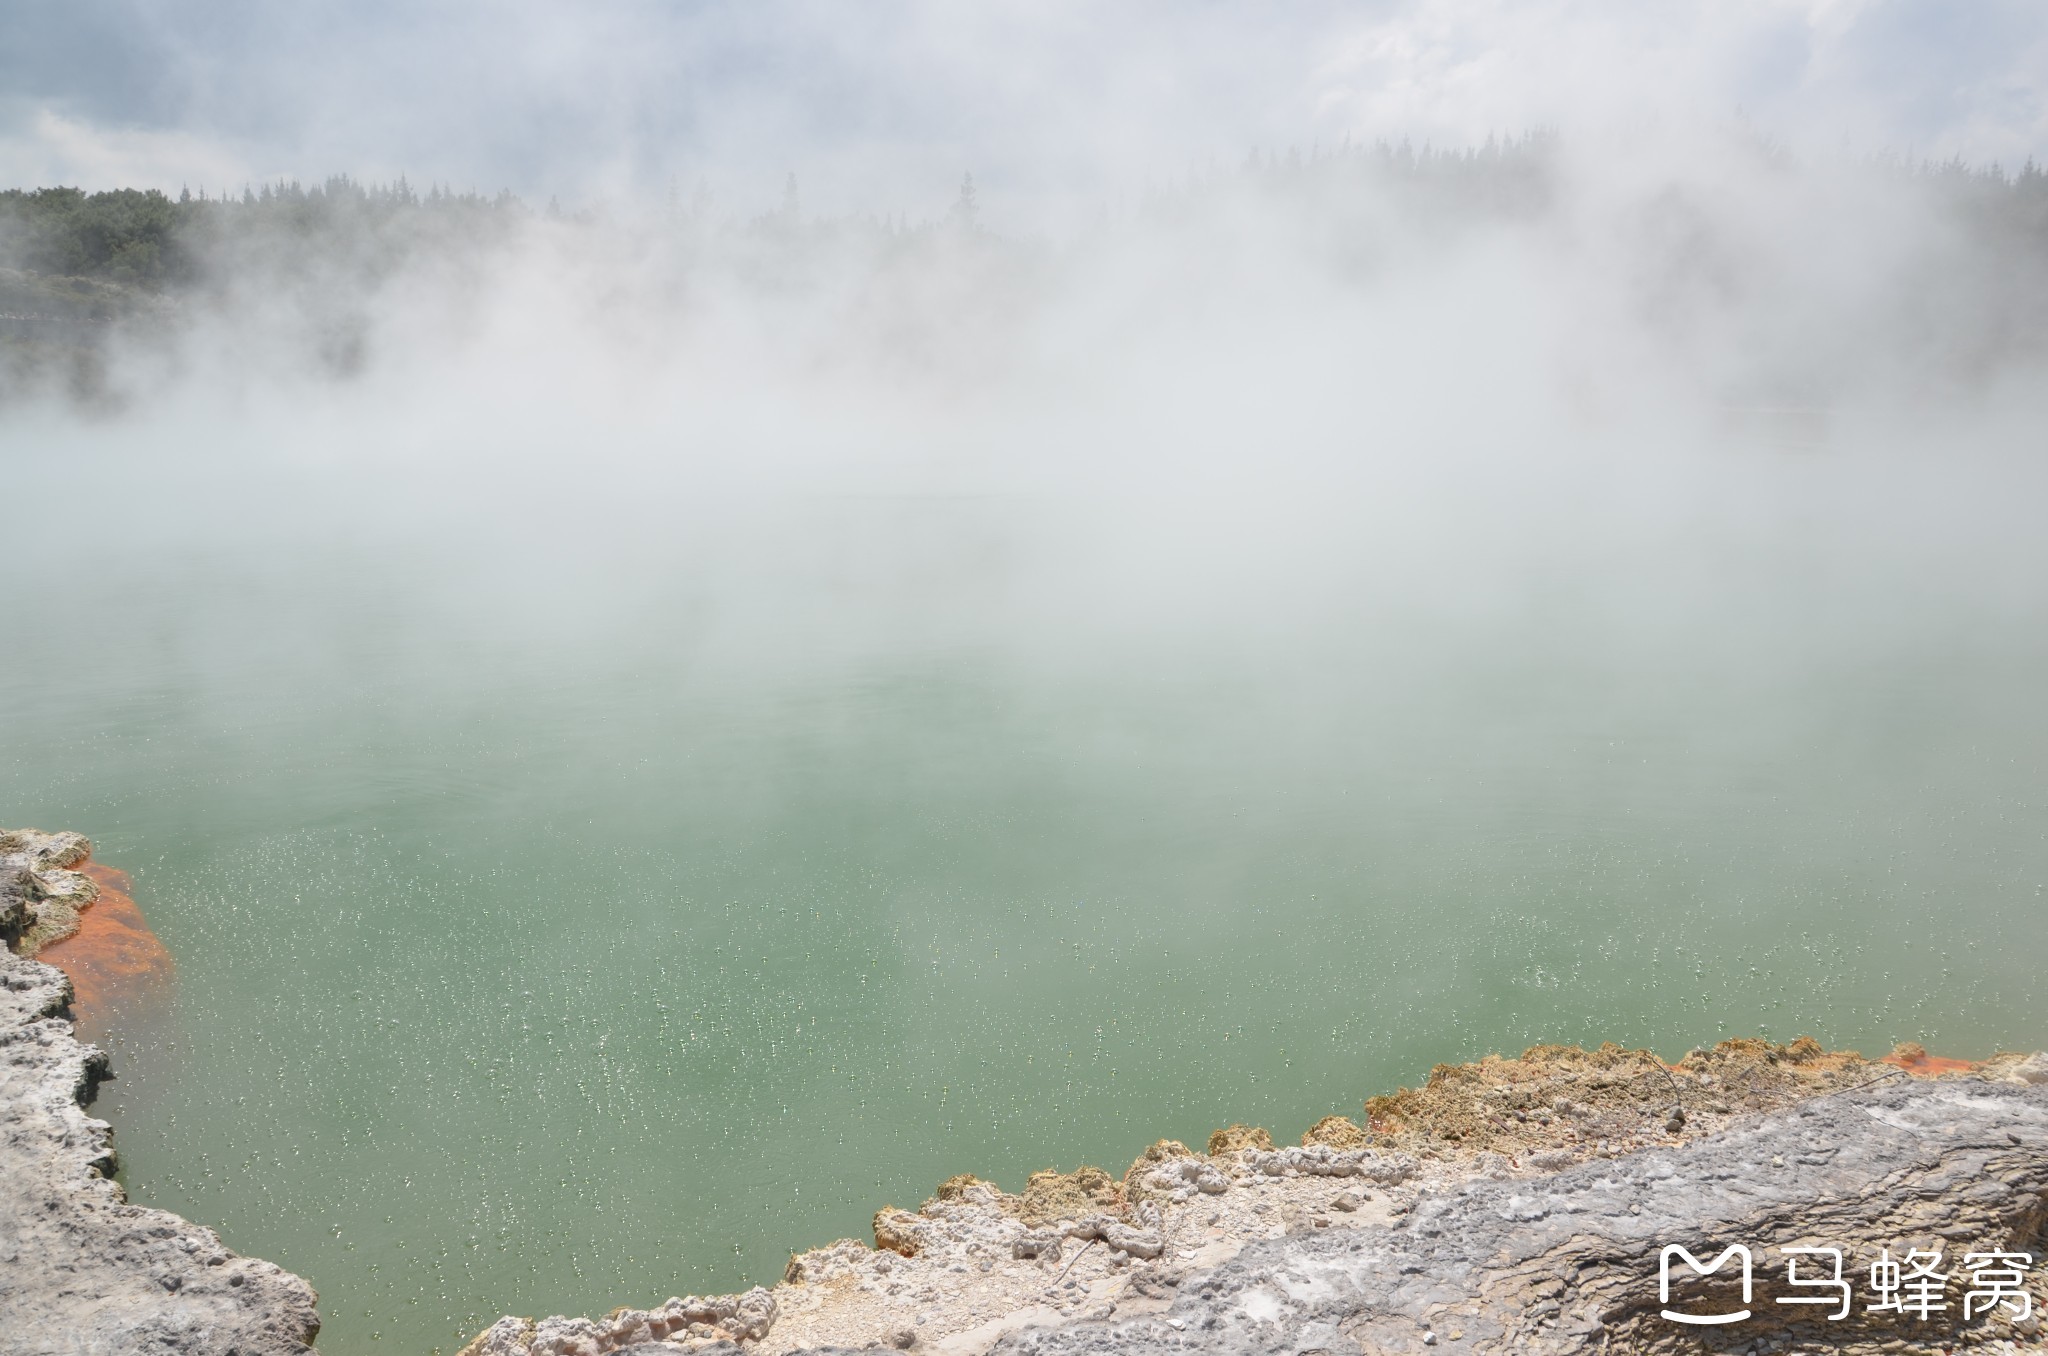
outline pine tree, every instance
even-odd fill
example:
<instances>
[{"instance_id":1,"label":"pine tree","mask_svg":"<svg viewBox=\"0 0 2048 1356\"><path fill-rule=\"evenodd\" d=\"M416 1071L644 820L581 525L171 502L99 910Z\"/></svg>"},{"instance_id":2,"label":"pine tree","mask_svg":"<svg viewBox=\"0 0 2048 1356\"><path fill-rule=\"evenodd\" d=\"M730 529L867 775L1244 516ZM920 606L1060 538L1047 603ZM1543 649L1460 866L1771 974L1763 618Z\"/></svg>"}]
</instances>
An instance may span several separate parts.
<instances>
[{"instance_id":1,"label":"pine tree","mask_svg":"<svg viewBox=\"0 0 2048 1356\"><path fill-rule=\"evenodd\" d=\"M961 183L958 196L950 211L951 218L956 227L964 232L973 233L979 229L978 195L971 173L966 173Z\"/></svg>"}]
</instances>

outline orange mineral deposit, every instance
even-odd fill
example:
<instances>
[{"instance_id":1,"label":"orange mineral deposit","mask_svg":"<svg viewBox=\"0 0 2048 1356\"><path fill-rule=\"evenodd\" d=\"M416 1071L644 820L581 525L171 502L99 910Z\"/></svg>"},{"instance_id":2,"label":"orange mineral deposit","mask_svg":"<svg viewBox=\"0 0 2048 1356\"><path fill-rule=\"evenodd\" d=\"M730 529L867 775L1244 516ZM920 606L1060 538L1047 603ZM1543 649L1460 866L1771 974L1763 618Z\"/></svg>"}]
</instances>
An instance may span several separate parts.
<instances>
[{"instance_id":1,"label":"orange mineral deposit","mask_svg":"<svg viewBox=\"0 0 2048 1356\"><path fill-rule=\"evenodd\" d=\"M95 881L99 891L96 901L82 912L77 933L42 949L37 958L63 970L71 979L75 990L74 1013L81 1024L102 1025L111 1012L167 998L175 972L170 954L149 927L134 900L128 873L89 861L75 868Z\"/></svg>"},{"instance_id":2,"label":"orange mineral deposit","mask_svg":"<svg viewBox=\"0 0 2048 1356\"><path fill-rule=\"evenodd\" d=\"M1906 1043L1898 1046L1881 1061L1920 1077L1938 1076L1943 1074L1967 1072L1977 1067L1977 1062L1932 1055L1917 1043Z\"/></svg>"}]
</instances>

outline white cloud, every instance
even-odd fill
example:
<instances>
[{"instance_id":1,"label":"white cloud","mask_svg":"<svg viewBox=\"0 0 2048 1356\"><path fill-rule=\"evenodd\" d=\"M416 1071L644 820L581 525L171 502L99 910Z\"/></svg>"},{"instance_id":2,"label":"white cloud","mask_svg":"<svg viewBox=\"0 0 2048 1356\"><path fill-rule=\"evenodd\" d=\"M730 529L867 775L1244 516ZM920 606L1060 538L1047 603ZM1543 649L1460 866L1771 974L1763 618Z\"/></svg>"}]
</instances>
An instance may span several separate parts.
<instances>
[{"instance_id":1,"label":"white cloud","mask_svg":"<svg viewBox=\"0 0 2048 1356\"><path fill-rule=\"evenodd\" d=\"M42 108L31 111L24 126L0 133L0 166L4 166L7 186L74 186L96 191L121 187L158 188L174 195L183 187L217 193L237 190L253 177L250 162L234 149L200 131L102 126Z\"/></svg>"},{"instance_id":2,"label":"white cloud","mask_svg":"<svg viewBox=\"0 0 2048 1356\"><path fill-rule=\"evenodd\" d=\"M391 177L586 199L709 181L728 211L767 207L792 169L818 211L941 211L962 170L973 170L998 215L1061 198L1087 209L1214 157L1234 162L1252 149L1357 137L1469 142L1545 124L1581 132L1695 130L1745 117L1766 134L1799 144L2005 161L2048 155L2048 8L2023 0L1423 0L1336 0L1279 7L1155 0L1108 6L1053 0L717 3L678 8L639 0L593 0L576 7L455 0L413 6L308 4L281 10L226 0L181 0L151 25L132 27L123 62L52 56L39 70L33 125L0 143L8 181L238 182L260 175ZM148 107L119 112L113 70L152 70L159 85Z\"/></svg>"},{"instance_id":3,"label":"white cloud","mask_svg":"<svg viewBox=\"0 0 2048 1356\"><path fill-rule=\"evenodd\" d=\"M2040 72L2048 71L2048 14L2037 7L1985 4L1966 7L1876 0L1666 0L1655 4L1586 0L1534 4L1503 0L1416 0L1350 26L1313 71L1317 114L1327 130L1462 143L1543 123L1579 133L1724 125L1742 117L1768 135L1800 144L2017 161L2048 146L2048 105Z\"/></svg>"}]
</instances>

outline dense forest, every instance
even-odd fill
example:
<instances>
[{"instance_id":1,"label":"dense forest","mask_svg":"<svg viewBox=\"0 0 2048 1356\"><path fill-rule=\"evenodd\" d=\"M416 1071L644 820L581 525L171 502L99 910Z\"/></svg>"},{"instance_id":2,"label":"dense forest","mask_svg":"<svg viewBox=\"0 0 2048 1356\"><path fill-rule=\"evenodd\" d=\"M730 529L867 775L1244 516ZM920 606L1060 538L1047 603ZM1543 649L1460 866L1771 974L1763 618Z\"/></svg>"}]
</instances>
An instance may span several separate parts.
<instances>
[{"instance_id":1,"label":"dense forest","mask_svg":"<svg viewBox=\"0 0 2048 1356\"><path fill-rule=\"evenodd\" d=\"M70 187L0 190L0 269L51 277L82 278L152 290L194 286L236 263L312 264L340 252L369 265L424 245L460 249L500 241L517 223L539 215L588 224L608 219L602 208L566 215L555 203L539 213L506 190L492 196L433 187L422 195L405 182L366 185L341 174L309 187L292 180L223 197L127 188L93 193ZM1342 213L1347 192L1363 187L1398 196L1404 208L1436 219L1482 221L1532 217L1545 210L1559 190L1555 137L1536 134L1453 151L1391 144L1252 154L1234 170L1189 170L1181 180L1135 192L1135 218L1155 226L1201 215L1205 202L1248 189ZM1881 162L1871 168L1940 199L2001 236L2000 244L2048 250L2048 172L2030 162L2015 175L1954 160L1942 163ZM780 206L726 226L758 238L825 233L915 234L901 218L804 219L791 175ZM687 208L669 191L663 222L702 225L710 213L709 194L700 186ZM982 227L971 177L949 211L929 225Z\"/></svg>"},{"instance_id":2,"label":"dense forest","mask_svg":"<svg viewBox=\"0 0 2048 1356\"><path fill-rule=\"evenodd\" d=\"M858 313L869 338L936 356L957 347L962 307L988 317L1022 315L1047 298L1143 272L1154 296L1199 293L1259 278L1313 273L1338 289L1360 290L1440 260L1461 240L1510 235L1562 251L1590 288L1620 292L1646 333L1688 363L1687 344L1787 374L1778 385L1808 390L1839 383L1847 369L1887 364L1965 384L2018 362L2048 362L2048 171L1890 160L1804 163L1766 144L1742 143L1719 166L1619 173L1593 189L1603 167L1570 156L1554 134L1538 133L1456 150L1381 143L1253 153L1237 164L1200 166L1134 189L1090 229L1055 245L991 224L971 176L925 217L806 214L792 174L775 206L750 214L717 212L708 190L648 194L630 207L535 208L516 197L334 178L246 187L237 195L37 188L0 190L0 391L68 365L73 389L100 387L95 351L113 334L171 336L200 316L241 324L290 312L326 367L356 372L394 295L478 295L536 277L574 276L606 318L674 316L712 296L762 316L786 317L809 299Z\"/></svg>"},{"instance_id":3,"label":"dense forest","mask_svg":"<svg viewBox=\"0 0 2048 1356\"><path fill-rule=\"evenodd\" d=\"M366 186L339 175L309 189L296 182L245 190L239 199L195 197L187 190L175 200L158 190L121 189L90 194L70 187L0 190L0 267L43 275L83 277L155 289L199 282L224 243L254 239L291 240L302 250L332 248L340 239L399 228L418 234L493 233L525 209L509 192L493 198L446 192L435 186L423 197L402 180L390 186Z\"/></svg>"}]
</instances>

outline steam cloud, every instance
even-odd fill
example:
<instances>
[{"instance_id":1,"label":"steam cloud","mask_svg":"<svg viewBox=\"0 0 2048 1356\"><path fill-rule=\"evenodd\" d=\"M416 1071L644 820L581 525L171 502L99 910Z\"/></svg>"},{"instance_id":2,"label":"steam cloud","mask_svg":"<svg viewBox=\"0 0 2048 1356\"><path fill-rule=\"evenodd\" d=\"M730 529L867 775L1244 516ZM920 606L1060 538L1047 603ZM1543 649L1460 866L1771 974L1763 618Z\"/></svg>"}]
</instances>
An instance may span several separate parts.
<instances>
[{"instance_id":1,"label":"steam cloud","mask_svg":"<svg viewBox=\"0 0 2048 1356\"><path fill-rule=\"evenodd\" d=\"M1686 1047L1714 1024L1841 1045L2039 1048L2034 953L1978 944L2037 906L2044 563L2040 434L2048 393L2046 18L2034 3L1431 0L1254 7L1200 3L275 5L91 1L30 8L0 44L0 180L163 191L94 209L0 198L0 469L32 640L0 653L0 697L17 694L19 816L182 853L191 951L284 979L254 1017L220 998L208 1028L330 1033L362 966L400 967L430 1015L337 1052L379 1134L303 1132L329 1178L279 1211L270 1174L191 1173L194 1215L235 1218L237 1247L340 1201L350 1237L287 1239L336 1303L330 1346L403 1310L419 1350L514 1304L491 1276L414 1309L414 1273L353 1239L403 1201L405 1238L449 1227L380 1146L412 1142L451 1192L488 1170L507 1201L547 1186L442 1119L465 1042L496 1040L501 987L597 1034L676 995L741 1010L743 1098L662 1105L615 1132L661 1174L686 1156L737 1192L772 1258L964 1166L955 1145L902 1130L938 1069L987 1172L1122 1154L1173 1124L1296 1123L1441 1061L1556 1038ZM488 1131L578 1167L535 1212L559 1257L638 1255L659 1277L549 1265L562 1289L515 1298L542 1311L742 1278L717 1227L675 1250L675 1218L567 1097L501 1118ZM269 1048L226 1083L183 1089L244 1149L328 1115L333 1068L280 1091ZM845 1223L759 1209L757 1132L832 1171ZM809 1044L775 1041L798 998L845 1018L841 1050L892 1053L855 1088ZM483 868L415 895L413 857L364 873L376 832ZM1094 1047L1115 1012L1124 1077L1030 1052ZM165 1118L187 1156L232 1161L198 1114ZM583 1087L569 1044L531 1077ZM604 863L640 893L589 889L581 864ZM768 967L769 936L803 949L805 969ZM268 1122L233 1109L235 1090L283 1108ZM1971 941L1966 980L1931 947Z\"/></svg>"},{"instance_id":2,"label":"steam cloud","mask_svg":"<svg viewBox=\"0 0 2048 1356\"><path fill-rule=\"evenodd\" d=\"M1178 411L1279 382L1298 409L1315 374L1428 408L1431 423L1475 402L1586 423L1674 399L1688 422L1750 408L1828 408L1865 396L1982 394L2039 354L2044 216L2041 177L2021 172L2048 127L2040 70L2048 26L2025 4L1983 5L1961 23L1930 3L1493 5L1474 0L1299 7L1254 19L1226 6L879 5L661 6L612 0L566 17L546 8L188 5L170 14L106 2L36 13L10 48L0 162L44 182L192 190L226 204L180 226L186 288L103 352L105 393L120 400L313 376L352 378L367 399L401 399L391 384L487 382L595 407L649 409L776 382L783 401L889 403L912 381L941 403L988 398ZM479 186L518 194L531 209L379 211L348 184L301 210L237 211L241 198L280 192L313 162L349 168L360 183ZM21 222L0 213L0 253L22 265ZM951 203L965 170L979 183L978 219ZM46 296L9 296L13 313L63 311ZM1178 385L1183 398L1141 403L1154 382Z\"/></svg>"}]
</instances>

